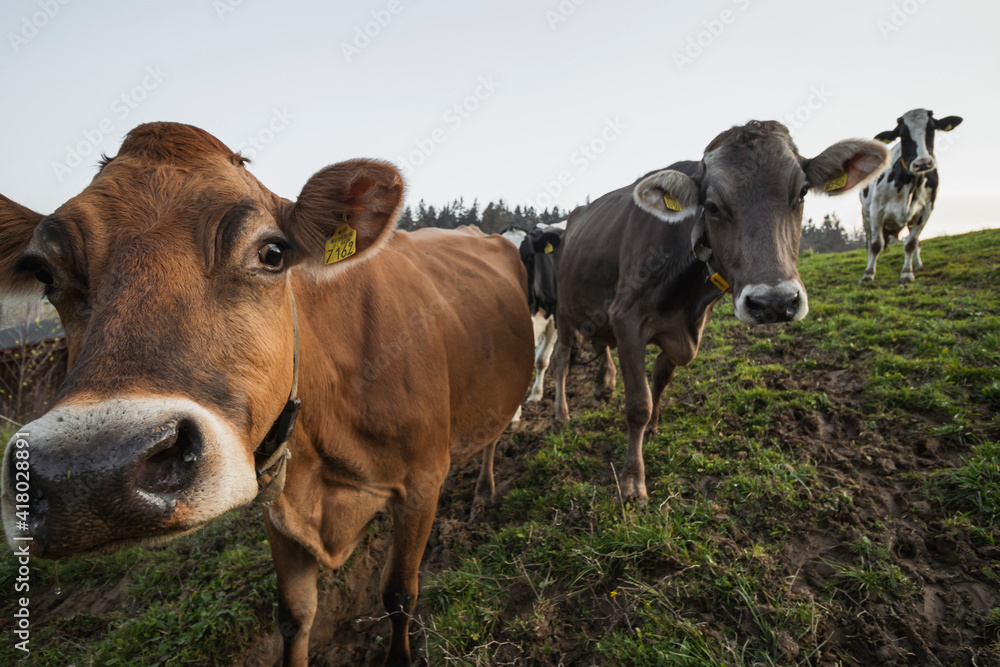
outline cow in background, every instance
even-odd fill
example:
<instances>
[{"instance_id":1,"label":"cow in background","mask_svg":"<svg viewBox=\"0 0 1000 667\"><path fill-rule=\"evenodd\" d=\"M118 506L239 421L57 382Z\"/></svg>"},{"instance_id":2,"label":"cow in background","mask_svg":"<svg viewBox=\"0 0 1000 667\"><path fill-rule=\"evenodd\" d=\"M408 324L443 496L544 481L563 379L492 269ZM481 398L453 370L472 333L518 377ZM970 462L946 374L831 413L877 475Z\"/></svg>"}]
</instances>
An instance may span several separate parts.
<instances>
[{"instance_id":1,"label":"cow in background","mask_svg":"<svg viewBox=\"0 0 1000 667\"><path fill-rule=\"evenodd\" d=\"M560 251L558 267L558 337L569 342L575 330L583 334L603 357L595 392L615 385L615 371L610 350L617 345L624 383L628 446L620 487L623 498L647 499L642 447L646 427L658 425L661 395L677 368L691 363L698 352L701 336L715 303L731 290L736 316L743 322L758 324L799 320L808 312L807 294L797 271L804 197L812 190L840 195L866 182L885 167L889 152L883 144L866 140L846 140L834 144L812 159L800 155L784 124L754 121L723 132L708 145L700 161L684 161L647 175L572 212ZM556 392L554 421L558 424L569 418L565 386L571 346L560 344L554 358ZM645 373L647 344L661 348L653 369L652 394Z\"/></svg>"},{"instance_id":2,"label":"cow in background","mask_svg":"<svg viewBox=\"0 0 1000 667\"><path fill-rule=\"evenodd\" d=\"M889 144L900 139L892 148L890 163L891 167L880 175L873 184L863 189L861 193L862 213L867 242L868 260L861 282L874 281L878 256L892 238L897 237L904 228L910 229L904 245L905 257L899 281L903 284L915 280L914 272L921 268L919 237L929 219L936 200L939 178L934 152L934 139L936 131L950 131L964 120L957 115L935 120L932 110L914 109L899 117L895 129L879 133L875 138Z\"/></svg>"},{"instance_id":3,"label":"cow in background","mask_svg":"<svg viewBox=\"0 0 1000 667\"><path fill-rule=\"evenodd\" d=\"M541 224L530 230L511 228L501 234L517 246L527 271L529 295L529 305L533 323L536 346L535 357L536 377L527 398L528 402L539 401L543 395L544 377L557 340L555 317L557 292L556 285L556 251L565 232L566 220L552 225ZM519 418L519 412L514 421Z\"/></svg>"}]
</instances>

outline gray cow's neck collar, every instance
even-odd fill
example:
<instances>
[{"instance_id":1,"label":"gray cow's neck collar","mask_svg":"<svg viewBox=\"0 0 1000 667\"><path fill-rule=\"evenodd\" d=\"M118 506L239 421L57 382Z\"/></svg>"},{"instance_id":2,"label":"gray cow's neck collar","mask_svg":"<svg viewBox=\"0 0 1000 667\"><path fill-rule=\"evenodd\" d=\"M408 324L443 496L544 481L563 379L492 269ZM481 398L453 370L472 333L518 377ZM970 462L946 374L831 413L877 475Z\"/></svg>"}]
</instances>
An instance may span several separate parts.
<instances>
[{"instance_id":1,"label":"gray cow's neck collar","mask_svg":"<svg viewBox=\"0 0 1000 667\"><path fill-rule=\"evenodd\" d=\"M730 288L730 284L714 266L712 260L713 252L708 242L704 213L701 211L691 233L692 250L696 258L705 263L709 271L708 280L723 293L728 292Z\"/></svg>"}]
</instances>

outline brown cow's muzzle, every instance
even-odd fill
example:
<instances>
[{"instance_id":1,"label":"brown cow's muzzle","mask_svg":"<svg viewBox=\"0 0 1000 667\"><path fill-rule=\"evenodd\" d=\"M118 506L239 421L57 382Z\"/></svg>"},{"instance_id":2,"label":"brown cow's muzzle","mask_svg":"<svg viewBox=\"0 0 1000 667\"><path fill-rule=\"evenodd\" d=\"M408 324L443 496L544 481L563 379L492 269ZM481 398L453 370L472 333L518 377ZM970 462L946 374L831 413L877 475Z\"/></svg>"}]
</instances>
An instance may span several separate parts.
<instances>
[{"instance_id":1,"label":"brown cow's muzzle","mask_svg":"<svg viewBox=\"0 0 1000 667\"><path fill-rule=\"evenodd\" d=\"M8 541L12 544L25 537L33 556L53 558L90 551L114 551L137 544L165 541L191 531L229 509L253 500L257 488L251 456L240 444L223 420L188 400L172 398L143 398L106 400L92 405L65 405L26 425L11 439L4 454L0 503Z\"/></svg>"}]
</instances>

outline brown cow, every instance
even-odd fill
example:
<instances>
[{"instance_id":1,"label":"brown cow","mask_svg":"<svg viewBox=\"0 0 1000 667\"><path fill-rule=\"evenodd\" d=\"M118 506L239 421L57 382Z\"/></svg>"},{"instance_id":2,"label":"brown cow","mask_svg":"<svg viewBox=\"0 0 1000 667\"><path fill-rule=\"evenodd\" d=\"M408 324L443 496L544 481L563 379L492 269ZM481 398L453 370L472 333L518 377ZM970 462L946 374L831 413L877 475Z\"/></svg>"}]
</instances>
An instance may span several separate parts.
<instances>
[{"instance_id":1,"label":"brown cow","mask_svg":"<svg viewBox=\"0 0 1000 667\"><path fill-rule=\"evenodd\" d=\"M658 425L661 395L677 368L695 359L703 330L715 303L731 288L737 318L750 324L799 320L808 312L807 295L796 268L805 195L812 189L840 195L869 180L885 166L889 151L876 141L848 140L835 143L811 160L800 156L786 128L780 122L753 122L723 132L709 144L701 161L685 161L649 174L572 212L558 255L558 340L571 341L575 329L591 340L603 360L594 395L606 395L615 387L615 371L610 349L618 346L625 390L628 448L620 485L624 498L647 499L642 448L645 427ZM565 381L570 358L568 345L560 345L555 356L555 423L568 420ZM645 373L646 345L655 344L661 350L653 369L652 394Z\"/></svg>"},{"instance_id":2,"label":"brown cow","mask_svg":"<svg viewBox=\"0 0 1000 667\"><path fill-rule=\"evenodd\" d=\"M277 574L285 664L305 666L316 601L319 564L336 569L344 563L377 513L387 508L393 518L393 542L383 576L382 595L393 629L387 664L409 664L408 621L418 590L418 570L447 471L494 444L521 402L530 380L534 353L524 270L516 248L498 236L486 237L477 230L396 232L393 225L402 203L403 181L393 166L356 159L324 168L306 183L296 204L275 196L244 168L244 160L200 128L158 122L136 127L85 190L47 217L0 198L0 285L12 292L32 290L38 281L60 313L67 333L71 368L50 412L28 425L8 445L2 464L2 515L9 542L20 536L18 511L27 510L34 556L50 558L162 542L197 529L232 508L281 492L263 512ZM304 405L284 459L283 436L293 416L296 392ZM22 495L16 482L24 450L30 463L30 492ZM491 467L485 466L481 492L492 493Z\"/></svg>"}]
</instances>

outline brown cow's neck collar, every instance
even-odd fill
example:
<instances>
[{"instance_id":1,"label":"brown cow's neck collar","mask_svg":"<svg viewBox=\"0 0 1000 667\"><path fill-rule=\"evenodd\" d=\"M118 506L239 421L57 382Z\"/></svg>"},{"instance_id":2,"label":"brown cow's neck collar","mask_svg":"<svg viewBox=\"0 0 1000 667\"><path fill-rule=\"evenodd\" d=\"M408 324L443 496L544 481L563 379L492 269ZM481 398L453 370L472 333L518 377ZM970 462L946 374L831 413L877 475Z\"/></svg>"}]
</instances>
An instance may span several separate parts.
<instances>
[{"instance_id":1,"label":"brown cow's neck collar","mask_svg":"<svg viewBox=\"0 0 1000 667\"><path fill-rule=\"evenodd\" d=\"M292 434L298 413L301 408L301 400L297 396L297 391L299 372L299 332L294 294L291 294L294 346L292 383L288 400L268 434L254 453L255 460L264 459L263 463L256 469L258 485L258 493L255 499L257 503L265 506L273 504L283 491L286 474L286 461L291 455L286 445ZM268 474L271 478L266 481L262 478Z\"/></svg>"},{"instance_id":2,"label":"brown cow's neck collar","mask_svg":"<svg viewBox=\"0 0 1000 667\"><path fill-rule=\"evenodd\" d=\"M708 280L723 293L728 292L730 288L730 284L713 265L712 258L713 252L708 242L704 213L702 212L699 216L692 230L691 237L692 248L694 255L708 267L709 273Z\"/></svg>"}]
</instances>

